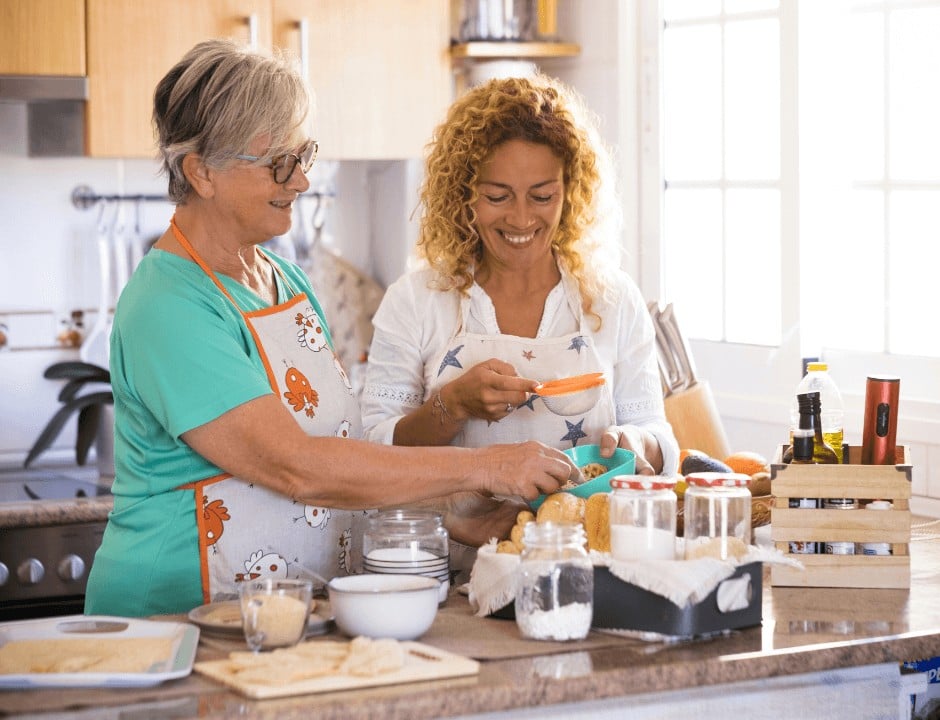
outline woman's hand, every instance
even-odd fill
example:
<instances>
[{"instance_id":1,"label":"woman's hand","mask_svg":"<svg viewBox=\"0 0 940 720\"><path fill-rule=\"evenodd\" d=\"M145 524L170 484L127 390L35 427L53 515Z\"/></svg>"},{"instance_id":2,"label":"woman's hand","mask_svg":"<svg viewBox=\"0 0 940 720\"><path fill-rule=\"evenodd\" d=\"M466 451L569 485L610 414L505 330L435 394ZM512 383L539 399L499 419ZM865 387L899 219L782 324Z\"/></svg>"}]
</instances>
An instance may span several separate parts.
<instances>
[{"instance_id":1,"label":"woman's hand","mask_svg":"<svg viewBox=\"0 0 940 720\"><path fill-rule=\"evenodd\" d=\"M556 491L570 480L577 478L580 471L570 458L560 451L535 441L528 441L523 443L494 445L468 451L476 454L469 481L482 491L497 496L516 496L530 501L542 494L549 494Z\"/></svg>"},{"instance_id":2,"label":"woman's hand","mask_svg":"<svg viewBox=\"0 0 940 720\"><path fill-rule=\"evenodd\" d=\"M656 475L662 471L663 463L662 451L656 438L649 432L639 427L631 425L612 426L605 431L601 437L600 446L601 457L610 458L617 447L628 449L635 453L636 459L635 474L642 475Z\"/></svg>"},{"instance_id":3,"label":"woman's hand","mask_svg":"<svg viewBox=\"0 0 940 720\"><path fill-rule=\"evenodd\" d=\"M526 401L528 394L533 391L537 385L537 381L520 377L513 366L494 357L474 366L461 376L442 387L440 391L441 399L453 419L461 422L471 417L492 421L497 421L506 417L519 405Z\"/></svg>"},{"instance_id":4,"label":"woman's hand","mask_svg":"<svg viewBox=\"0 0 940 720\"><path fill-rule=\"evenodd\" d=\"M473 547L478 547L494 539L507 539L520 511L530 509L527 504L517 500L492 498L473 493L474 503L472 508L448 510L444 515L444 523L451 538L457 542Z\"/></svg>"}]
</instances>

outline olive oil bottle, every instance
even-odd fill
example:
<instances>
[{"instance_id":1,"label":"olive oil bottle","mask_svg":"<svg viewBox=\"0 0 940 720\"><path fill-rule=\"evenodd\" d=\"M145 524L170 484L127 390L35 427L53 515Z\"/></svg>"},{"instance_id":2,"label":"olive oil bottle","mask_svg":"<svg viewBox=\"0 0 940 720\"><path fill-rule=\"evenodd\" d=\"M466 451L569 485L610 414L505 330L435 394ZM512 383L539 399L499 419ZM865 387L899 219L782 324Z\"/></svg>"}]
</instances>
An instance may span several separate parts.
<instances>
[{"instance_id":1,"label":"olive oil bottle","mask_svg":"<svg viewBox=\"0 0 940 720\"><path fill-rule=\"evenodd\" d=\"M799 429L813 429L814 435L812 462L818 464L837 464L841 461L832 446L827 443L823 433L820 398L819 392L811 392L797 395L799 411Z\"/></svg>"}]
</instances>

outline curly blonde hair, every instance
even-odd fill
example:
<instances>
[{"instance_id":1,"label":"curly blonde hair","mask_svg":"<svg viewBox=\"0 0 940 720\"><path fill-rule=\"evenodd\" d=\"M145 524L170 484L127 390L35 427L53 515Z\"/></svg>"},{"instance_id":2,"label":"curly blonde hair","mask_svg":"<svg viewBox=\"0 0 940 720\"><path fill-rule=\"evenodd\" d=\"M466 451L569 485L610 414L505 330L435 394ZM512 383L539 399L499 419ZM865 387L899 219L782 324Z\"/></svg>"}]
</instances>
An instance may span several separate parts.
<instances>
[{"instance_id":1,"label":"curly blonde hair","mask_svg":"<svg viewBox=\"0 0 940 720\"><path fill-rule=\"evenodd\" d=\"M483 245L475 226L476 216L473 207L479 196L478 185L480 169L497 147L510 140L522 140L546 146L563 161L564 198L561 219L552 241L557 260L577 280L584 310L600 327L601 319L592 309L594 300L612 291L612 273L620 267L619 210L615 197L613 168L610 157L597 132L595 119L577 93L554 79L539 72L531 77L496 78L471 89L452 104L443 123L439 124L427 149L424 179L420 189L421 213L417 252L437 273L436 288L467 294L474 281L474 270L482 257Z\"/></svg>"}]
</instances>

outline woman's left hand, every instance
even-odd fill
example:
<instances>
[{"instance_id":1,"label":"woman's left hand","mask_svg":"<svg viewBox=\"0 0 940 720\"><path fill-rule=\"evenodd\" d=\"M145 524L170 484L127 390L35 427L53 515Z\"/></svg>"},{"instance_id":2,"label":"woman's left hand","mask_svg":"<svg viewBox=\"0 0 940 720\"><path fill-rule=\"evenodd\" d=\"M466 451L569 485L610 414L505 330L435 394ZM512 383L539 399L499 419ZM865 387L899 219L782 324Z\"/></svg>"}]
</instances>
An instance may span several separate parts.
<instances>
[{"instance_id":1,"label":"woman's left hand","mask_svg":"<svg viewBox=\"0 0 940 720\"><path fill-rule=\"evenodd\" d=\"M635 475L656 475L662 471L663 463L662 451L656 438L649 432L637 426L629 425L622 426L611 426L601 435L600 448L601 457L610 457L618 446L635 452Z\"/></svg>"}]
</instances>

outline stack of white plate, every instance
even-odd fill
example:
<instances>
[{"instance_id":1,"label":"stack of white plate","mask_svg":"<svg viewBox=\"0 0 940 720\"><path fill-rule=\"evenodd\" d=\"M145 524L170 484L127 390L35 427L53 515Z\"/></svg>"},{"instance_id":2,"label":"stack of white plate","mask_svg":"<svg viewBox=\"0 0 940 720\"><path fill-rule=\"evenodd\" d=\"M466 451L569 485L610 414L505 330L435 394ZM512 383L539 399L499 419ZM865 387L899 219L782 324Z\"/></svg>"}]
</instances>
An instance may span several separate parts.
<instances>
[{"instance_id":1,"label":"stack of white plate","mask_svg":"<svg viewBox=\"0 0 940 720\"><path fill-rule=\"evenodd\" d=\"M438 556L423 550L399 547L400 548L374 548L363 559L363 571L370 573L421 575L435 578L441 582L441 602L446 599L449 586L449 556Z\"/></svg>"}]
</instances>

